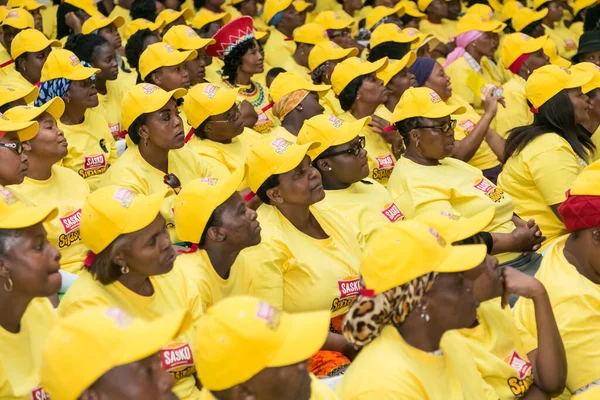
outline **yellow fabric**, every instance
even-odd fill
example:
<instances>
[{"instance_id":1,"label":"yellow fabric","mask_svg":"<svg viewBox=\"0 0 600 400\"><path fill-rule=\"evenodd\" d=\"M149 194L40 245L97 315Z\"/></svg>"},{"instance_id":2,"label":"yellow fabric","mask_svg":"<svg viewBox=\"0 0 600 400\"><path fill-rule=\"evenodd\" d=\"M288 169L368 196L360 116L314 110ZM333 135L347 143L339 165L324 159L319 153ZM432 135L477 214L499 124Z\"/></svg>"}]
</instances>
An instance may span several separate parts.
<instances>
[{"instance_id":1,"label":"yellow fabric","mask_svg":"<svg viewBox=\"0 0 600 400\"><path fill-rule=\"evenodd\" d=\"M115 6L109 15L109 18L113 18L119 16L123 18L125 22L122 26L118 28L118 29L119 34L124 41L125 38L125 33L127 25L132 21L129 10L122 7L118 5L115 5Z\"/></svg>"},{"instance_id":2,"label":"yellow fabric","mask_svg":"<svg viewBox=\"0 0 600 400\"><path fill-rule=\"evenodd\" d=\"M576 396L571 397L574 400L595 400L599 398L600 398L600 386L596 386L591 388Z\"/></svg>"},{"instance_id":3,"label":"yellow fabric","mask_svg":"<svg viewBox=\"0 0 600 400\"><path fill-rule=\"evenodd\" d=\"M213 56L211 64L205 67L205 79L209 82L218 85L220 85L222 81L222 68L225 62Z\"/></svg>"},{"instance_id":4,"label":"yellow fabric","mask_svg":"<svg viewBox=\"0 0 600 400\"><path fill-rule=\"evenodd\" d=\"M68 142L69 153L62 161L63 166L73 170L86 180L92 192L99 187L102 176L110 166L114 164L117 158L117 150L115 142L111 134L104 116L88 108L85 113L84 120L81 124L73 125L65 125L58 120L58 126L64 133L64 135Z\"/></svg>"},{"instance_id":5,"label":"yellow fabric","mask_svg":"<svg viewBox=\"0 0 600 400\"><path fill-rule=\"evenodd\" d=\"M16 69L13 68L9 70L4 74L0 74L0 85L5 86L12 88L16 90L23 90L30 89L33 85L22 76Z\"/></svg>"},{"instance_id":6,"label":"yellow fabric","mask_svg":"<svg viewBox=\"0 0 600 400\"><path fill-rule=\"evenodd\" d=\"M451 118L456 120L457 124L454 130L456 140L461 140L469 135L481 118L479 114L474 110L472 106L457 95L453 95L446 103L450 105L459 105L465 107L467 111L465 113L452 115ZM481 170L493 168L500 165L500 162L495 154L490 147L485 139L484 139L474 155L467 163Z\"/></svg>"},{"instance_id":7,"label":"yellow fabric","mask_svg":"<svg viewBox=\"0 0 600 400\"><path fill-rule=\"evenodd\" d=\"M154 194L169 188L164 182L165 173L151 166L141 155L137 145L130 146L111 168L102 180L102 185L114 185L126 187L135 192L146 195ZM168 151L168 172L177 176L182 186L193 179L211 176L215 176L205 160L185 147L181 149ZM176 195L173 190L169 190L161 208L161 212L167 223L172 243L178 242L173 220L173 205Z\"/></svg>"},{"instance_id":8,"label":"yellow fabric","mask_svg":"<svg viewBox=\"0 0 600 400\"><path fill-rule=\"evenodd\" d=\"M288 141L294 143L298 142L297 141L297 136L294 135L285 128L283 126L279 126L275 128L268 134L264 136L269 139L265 139L265 140L269 140L279 138L283 138Z\"/></svg>"},{"instance_id":9,"label":"yellow fabric","mask_svg":"<svg viewBox=\"0 0 600 400\"><path fill-rule=\"evenodd\" d=\"M514 75L514 77L503 86L504 91L503 94L505 101L506 107L499 106L495 120L496 122L496 130L503 138L507 138L510 130L520 126L525 126L530 125L533 121L533 115L528 107L525 91L525 85L526 81L518 75Z\"/></svg>"},{"instance_id":10,"label":"yellow fabric","mask_svg":"<svg viewBox=\"0 0 600 400\"><path fill-rule=\"evenodd\" d=\"M46 399L40 385L39 369L41 361L41 355L47 333L55 323L57 319L55 311L47 298L36 298L31 301L20 322L20 332L15 334L7 331L0 327L0 350L2 354L0 361L0 398L8 400L31 400Z\"/></svg>"},{"instance_id":11,"label":"yellow fabric","mask_svg":"<svg viewBox=\"0 0 600 400\"><path fill-rule=\"evenodd\" d=\"M596 161L600 159L600 125L595 132L593 134L591 138L592 142L596 145L596 149L593 156L593 161Z\"/></svg>"},{"instance_id":12,"label":"yellow fabric","mask_svg":"<svg viewBox=\"0 0 600 400\"><path fill-rule=\"evenodd\" d=\"M446 332L443 336L440 345L443 355L437 356L417 349L407 344L394 327L389 325L382 329L381 335L363 349L348 369L337 389L339 397L345 400L394 400L398 399L409 400L468 400L497 399L496 395L479 374L465 340L455 331Z\"/></svg>"},{"instance_id":13,"label":"yellow fabric","mask_svg":"<svg viewBox=\"0 0 600 400\"><path fill-rule=\"evenodd\" d=\"M265 62L272 67L282 67L288 58L292 56L296 48L296 44L291 40L285 40L288 38L277 29L272 29L264 47L265 58Z\"/></svg>"},{"instance_id":14,"label":"yellow fabric","mask_svg":"<svg viewBox=\"0 0 600 400\"><path fill-rule=\"evenodd\" d=\"M489 385L494 388L500 400L513 400L526 394L530 387L534 382L531 363L528 358L528 353L537 348L537 341L530 335L524 334L522 339L513 318L509 307L501 309L500 298L481 303L477 312L479 325L471 329L460 329L460 334L465 338L473 356L480 374Z\"/></svg>"},{"instance_id":15,"label":"yellow fabric","mask_svg":"<svg viewBox=\"0 0 600 400\"><path fill-rule=\"evenodd\" d=\"M1 43L0 46L0 64L4 64L9 61L13 59L12 58L9 53L4 47ZM0 68L0 82L1 84L1 79L12 70L14 70L15 66L14 61L13 63L7 64Z\"/></svg>"},{"instance_id":16,"label":"yellow fabric","mask_svg":"<svg viewBox=\"0 0 600 400\"><path fill-rule=\"evenodd\" d=\"M240 90L237 99L238 103L245 100L249 102L255 110L258 116L258 120L252 129L261 134L269 133L273 128L280 125L280 121L273 114L272 108L263 111L270 103L269 89L264 85L256 80L252 80L255 89L251 93L246 92L247 86L235 85ZM231 88L235 87L226 80L222 80L219 84Z\"/></svg>"},{"instance_id":17,"label":"yellow fabric","mask_svg":"<svg viewBox=\"0 0 600 400\"><path fill-rule=\"evenodd\" d=\"M557 47L559 56L563 57L570 60L577 52L578 38L576 34L567 28L563 25L559 24L555 24L555 27L553 29L548 27L547 25L543 24L545 30L545 34L549 36L555 43Z\"/></svg>"},{"instance_id":18,"label":"yellow fabric","mask_svg":"<svg viewBox=\"0 0 600 400\"><path fill-rule=\"evenodd\" d=\"M548 133L540 136L531 141L522 151L507 160L498 179L498 185L514 199L515 213L525 220L534 218L546 238L544 245L566 232L565 226L551 210L550 206L562 203L566 198L566 192L586 165L585 161L579 158L566 140L554 133Z\"/></svg>"},{"instance_id":19,"label":"yellow fabric","mask_svg":"<svg viewBox=\"0 0 600 400\"><path fill-rule=\"evenodd\" d=\"M125 93L130 88L123 85L121 81L118 79L114 81L106 81L107 94L105 95L98 93L99 105L95 108L93 110L98 112L106 118L110 132L113 136L117 136L122 129L121 124L121 101ZM126 73L121 73L118 75L123 75Z\"/></svg>"},{"instance_id":20,"label":"yellow fabric","mask_svg":"<svg viewBox=\"0 0 600 400\"><path fill-rule=\"evenodd\" d=\"M574 35L576 36L577 40L583 35L584 31L584 25L583 21L577 21L572 24L569 28Z\"/></svg>"},{"instance_id":21,"label":"yellow fabric","mask_svg":"<svg viewBox=\"0 0 600 400\"><path fill-rule=\"evenodd\" d=\"M88 271L83 270L63 298L58 309L59 316L64 317L72 314L76 311L92 306L106 305L118 307L135 317L139 317L149 320L155 319L181 309L186 309L192 316L192 326L164 348L160 353L164 367L175 379L174 393L181 399L200 399L200 393L195 386L193 355L195 347L195 328L203 312L200 297L196 287L187 277L185 272L179 268L174 268L168 274L149 277L154 289L154 294L150 296L142 296L130 290L117 281L108 285L103 285L94 279ZM192 355L190 359L182 360L183 365L169 368L168 348L179 348L186 345Z\"/></svg>"},{"instance_id":22,"label":"yellow fabric","mask_svg":"<svg viewBox=\"0 0 600 400\"><path fill-rule=\"evenodd\" d=\"M309 69L298 64L293 58L294 57L289 57L283 62L282 67L285 71L294 73L306 79L311 83L313 82L310 75L310 71Z\"/></svg>"},{"instance_id":23,"label":"yellow fabric","mask_svg":"<svg viewBox=\"0 0 600 400\"><path fill-rule=\"evenodd\" d=\"M262 228L262 242L258 245L244 250L244 259L240 264L251 278L251 289L249 294L267 301L277 309L292 312L303 312L330 309L333 317L346 313L358 290L353 283L358 282L358 271L360 260L360 248L352 228L339 213L318 203L310 208L312 214L330 238L320 240L312 238L296 229L274 206L263 204L258 208L258 219Z\"/></svg>"},{"instance_id":24,"label":"yellow fabric","mask_svg":"<svg viewBox=\"0 0 600 400\"><path fill-rule=\"evenodd\" d=\"M74 273L78 273L87 254L87 249L81 241L79 226L81 211L85 199L90 193L89 187L85 180L72 170L59 166L53 165L51 177L47 180L43 181L36 180L26 177L22 184L9 187L15 192L28 199L35 206L57 206L59 213L55 219L44 224L49 242L60 251L62 257L60 261L61 269Z\"/></svg>"},{"instance_id":25,"label":"yellow fabric","mask_svg":"<svg viewBox=\"0 0 600 400\"><path fill-rule=\"evenodd\" d=\"M481 65L488 75L501 84L503 84L512 78L513 73L508 70L499 62L497 63L493 60L485 56L481 60Z\"/></svg>"},{"instance_id":26,"label":"yellow fabric","mask_svg":"<svg viewBox=\"0 0 600 400\"><path fill-rule=\"evenodd\" d=\"M445 211L469 218L493 206L496 210L494 218L485 230L489 233L511 233L515 228L512 218L514 210L514 205L511 197L484 178L481 171L461 161L449 157L442 160L438 166L426 166L418 164L402 156L398 161L387 188L396 204L409 219L421 213ZM520 253L503 253L496 256L501 263L512 260L518 257Z\"/></svg>"},{"instance_id":27,"label":"yellow fabric","mask_svg":"<svg viewBox=\"0 0 600 400\"><path fill-rule=\"evenodd\" d=\"M470 76L474 74L482 79L485 83L500 86L500 82L494 80L487 70L483 68L478 73L473 70L467 61L465 57L460 57L447 67L445 71L446 73L451 79L453 94L459 96L473 106L475 110L479 115L483 115L483 102L479 94L477 94L466 84Z\"/></svg>"},{"instance_id":28,"label":"yellow fabric","mask_svg":"<svg viewBox=\"0 0 600 400\"><path fill-rule=\"evenodd\" d=\"M367 152L367 156L369 165L369 177L381 184L386 186L389 178L393 171L396 160L391 150L391 145L386 142L380 135L375 133L367 124L361 133L366 139L365 148ZM387 121L391 121L391 113L384 105L380 105L375 111L375 115L379 116ZM340 119L351 122L357 120L349 111L339 115Z\"/></svg>"},{"instance_id":29,"label":"yellow fabric","mask_svg":"<svg viewBox=\"0 0 600 400\"><path fill-rule=\"evenodd\" d=\"M545 255L538 271L535 276L545 287L548 293L554 314L563 342L567 357L568 369L566 386L569 391L573 392L592 382L600 379L600 348L596 345L600 339L600 331L596 328L600 323L600 285L595 284L584 277L566 259L564 255L565 242L568 236L563 236L551 245ZM537 338L537 333L534 308L531 300L521 298L516 304L513 312L514 317L522 324L524 335L530 334Z\"/></svg>"},{"instance_id":30,"label":"yellow fabric","mask_svg":"<svg viewBox=\"0 0 600 400\"><path fill-rule=\"evenodd\" d=\"M319 102L324 108L324 114L327 114L337 116L341 116L345 111L342 109L339 101L332 89L331 89L326 92L326 94L320 97Z\"/></svg>"},{"instance_id":31,"label":"yellow fabric","mask_svg":"<svg viewBox=\"0 0 600 400\"><path fill-rule=\"evenodd\" d=\"M41 10L42 17L43 23L43 32L48 38L52 39L56 39L57 33L57 15L58 5L52 4L46 6L46 8Z\"/></svg>"},{"instance_id":32,"label":"yellow fabric","mask_svg":"<svg viewBox=\"0 0 600 400\"><path fill-rule=\"evenodd\" d=\"M427 34L431 34L440 41L446 45L456 34L456 24L448 23L452 21L443 18L442 23L438 24L433 23L425 19L420 21L419 29L422 33Z\"/></svg>"}]
</instances>

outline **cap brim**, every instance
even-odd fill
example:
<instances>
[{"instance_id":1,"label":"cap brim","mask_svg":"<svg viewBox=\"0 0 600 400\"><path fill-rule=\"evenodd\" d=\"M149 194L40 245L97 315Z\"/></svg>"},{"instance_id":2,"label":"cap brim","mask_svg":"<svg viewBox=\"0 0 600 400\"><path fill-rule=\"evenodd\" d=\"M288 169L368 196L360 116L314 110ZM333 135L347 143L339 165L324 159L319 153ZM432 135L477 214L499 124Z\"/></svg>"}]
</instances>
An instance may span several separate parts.
<instances>
[{"instance_id":1,"label":"cap brim","mask_svg":"<svg viewBox=\"0 0 600 400\"><path fill-rule=\"evenodd\" d=\"M179 53L169 57L169 59L165 61L164 66L175 66L183 63L183 62L192 60L196 58L198 54L196 50L180 50Z\"/></svg>"},{"instance_id":2,"label":"cap brim","mask_svg":"<svg viewBox=\"0 0 600 400\"><path fill-rule=\"evenodd\" d=\"M49 47L62 47L62 43L60 41L56 40L46 40L48 41L43 41L39 43L32 43L30 48L29 48L25 51L33 53L41 51Z\"/></svg>"},{"instance_id":3,"label":"cap brim","mask_svg":"<svg viewBox=\"0 0 600 400\"><path fill-rule=\"evenodd\" d=\"M580 71L574 72L576 71L571 70L571 74L570 79L566 88L567 89L581 87L590 82L594 78L594 73L590 71Z\"/></svg>"},{"instance_id":4,"label":"cap brim","mask_svg":"<svg viewBox=\"0 0 600 400\"><path fill-rule=\"evenodd\" d=\"M389 73L384 77L380 76L381 70L378 74L378 78L383 80L384 85L387 85L392 78L406 68L410 67L415 61L417 57L416 52L411 50L406 55L396 62L391 64L388 62L387 68L390 68Z\"/></svg>"},{"instance_id":5,"label":"cap brim","mask_svg":"<svg viewBox=\"0 0 600 400\"><path fill-rule=\"evenodd\" d=\"M491 207L469 218L462 217L457 222L457 227L456 234L452 241L458 241L466 239L484 231L487 226L491 223L495 215L495 208Z\"/></svg>"},{"instance_id":6,"label":"cap brim","mask_svg":"<svg viewBox=\"0 0 600 400\"><path fill-rule=\"evenodd\" d=\"M37 135L39 128L38 122L33 121L9 121L3 120L0 129L1 132L16 132L20 141L22 142L27 141L31 139Z\"/></svg>"},{"instance_id":7,"label":"cap brim","mask_svg":"<svg viewBox=\"0 0 600 400\"><path fill-rule=\"evenodd\" d=\"M56 120L60 118L64 112L65 108L64 102L60 97L56 97L39 107L15 107L7 111L5 115L12 120L22 122L28 122L33 121L41 115L42 113L47 112ZM15 112L20 110L20 113Z\"/></svg>"},{"instance_id":8,"label":"cap brim","mask_svg":"<svg viewBox=\"0 0 600 400\"><path fill-rule=\"evenodd\" d=\"M466 112L466 108L464 106L454 105L447 105L441 106L435 108L428 112L424 113L421 117L430 118L441 118L455 114L463 114Z\"/></svg>"},{"instance_id":9,"label":"cap brim","mask_svg":"<svg viewBox=\"0 0 600 400\"><path fill-rule=\"evenodd\" d=\"M4 218L0 218L0 229L20 229L30 227L42 222L51 221L58 215L58 211L56 207L42 206L24 206L10 213L8 217Z\"/></svg>"},{"instance_id":10,"label":"cap brim","mask_svg":"<svg viewBox=\"0 0 600 400\"><path fill-rule=\"evenodd\" d=\"M262 39L268 35L268 32L258 31L254 31L255 39L258 41L262 40Z\"/></svg>"},{"instance_id":11,"label":"cap brim","mask_svg":"<svg viewBox=\"0 0 600 400\"><path fill-rule=\"evenodd\" d=\"M277 354L269 363L267 367L273 368L287 366L297 364L308 359L322 348L329 332L329 327L331 318L331 314L329 310L312 312L302 313L282 313L279 328L287 332L287 336L284 340Z\"/></svg>"},{"instance_id":12,"label":"cap brim","mask_svg":"<svg viewBox=\"0 0 600 400\"><path fill-rule=\"evenodd\" d=\"M366 117L358 120L344 123L343 129L339 129L339 135L333 139L333 140L330 144L322 143L309 149L307 153L312 160L314 160L330 147L342 145L355 139L361 133L365 126L371 122L371 117Z\"/></svg>"},{"instance_id":13,"label":"cap brim","mask_svg":"<svg viewBox=\"0 0 600 400\"><path fill-rule=\"evenodd\" d=\"M24 94L19 98L23 98L27 104L31 104L32 103L36 100L39 95L39 88L36 86L31 87L31 88L20 91L20 92Z\"/></svg>"},{"instance_id":14,"label":"cap brim","mask_svg":"<svg viewBox=\"0 0 600 400\"><path fill-rule=\"evenodd\" d=\"M85 80L90 78L95 74L96 74L102 71L101 70L96 68L85 67L81 64L81 68L78 68L65 76L63 77L65 78L74 81L80 81Z\"/></svg>"},{"instance_id":15,"label":"cap brim","mask_svg":"<svg viewBox=\"0 0 600 400\"><path fill-rule=\"evenodd\" d=\"M557 55L549 59L550 63L553 65L559 66L565 68L565 69L569 68L572 64L571 62L564 58L560 56Z\"/></svg>"},{"instance_id":16,"label":"cap brim","mask_svg":"<svg viewBox=\"0 0 600 400\"><path fill-rule=\"evenodd\" d=\"M150 225L156 218L160 211L161 206L169 190L165 190L148 196L136 196L136 204L132 207L132 211L125 222L123 229L121 233L122 234L130 233L138 231Z\"/></svg>"},{"instance_id":17,"label":"cap brim","mask_svg":"<svg viewBox=\"0 0 600 400\"><path fill-rule=\"evenodd\" d=\"M487 247L483 244L478 244L476 245L467 245L451 246L451 251L446 259L436 268L434 272L445 273L452 273L470 270L481 264L484 260L487 254Z\"/></svg>"},{"instance_id":18,"label":"cap brim","mask_svg":"<svg viewBox=\"0 0 600 400\"><path fill-rule=\"evenodd\" d=\"M386 68L388 64L388 59L389 58L385 57L381 59L371 63L373 65L369 68L370 70L369 71L365 71L364 75L365 74L375 73L380 71Z\"/></svg>"},{"instance_id":19,"label":"cap brim","mask_svg":"<svg viewBox=\"0 0 600 400\"><path fill-rule=\"evenodd\" d=\"M295 168L301 163L305 156L307 156L310 149L318 147L321 144L318 142L311 142L303 145L295 145L291 146L289 151L286 151L286 156L283 161L271 175L276 174L282 174L291 171Z\"/></svg>"},{"instance_id":20,"label":"cap brim","mask_svg":"<svg viewBox=\"0 0 600 400\"><path fill-rule=\"evenodd\" d=\"M311 5L310 3L303 1L293 1L292 4L296 10L298 12L302 12L309 8Z\"/></svg>"}]
</instances>

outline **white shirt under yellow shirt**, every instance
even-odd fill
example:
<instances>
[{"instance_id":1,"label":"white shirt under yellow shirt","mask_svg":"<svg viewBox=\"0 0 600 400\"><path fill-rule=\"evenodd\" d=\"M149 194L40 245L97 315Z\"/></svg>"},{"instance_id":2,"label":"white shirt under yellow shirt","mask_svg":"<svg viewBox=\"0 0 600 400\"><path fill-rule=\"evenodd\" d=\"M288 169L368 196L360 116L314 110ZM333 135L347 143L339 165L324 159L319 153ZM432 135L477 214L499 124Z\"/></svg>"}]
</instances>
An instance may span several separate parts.
<instances>
[{"instance_id":1,"label":"white shirt under yellow shirt","mask_svg":"<svg viewBox=\"0 0 600 400\"><path fill-rule=\"evenodd\" d=\"M511 197L484 177L481 171L461 161L449 157L439 161L440 165L430 166L420 165L403 156L398 161L387 188L399 209L409 218L413 218L417 215L426 212L437 212L444 211L469 218L491 207L496 208L495 216L491 223L485 228L485 232L500 233L510 233L516 228L512 220L514 209L514 205ZM501 263L513 260L518 257L520 253L502 253L497 256Z\"/></svg>"},{"instance_id":2,"label":"white shirt under yellow shirt","mask_svg":"<svg viewBox=\"0 0 600 400\"><path fill-rule=\"evenodd\" d=\"M288 39L282 32L275 28L270 31L270 34L264 47L265 58L265 62L272 67L283 67L283 66L287 59L291 57L295 51L296 45L293 40L286 40Z\"/></svg>"},{"instance_id":3,"label":"white shirt under yellow shirt","mask_svg":"<svg viewBox=\"0 0 600 400\"><path fill-rule=\"evenodd\" d=\"M548 248L538 271L535 277L546 287L558 327L566 352L568 368L566 387L572 393L600 379L600 328L600 287L580 274L573 265L568 262L564 255L565 243L569 236L565 235L557 240ZM537 337L534 306L531 300L520 298L517 302L513 311L515 318L521 323L524 330L523 334Z\"/></svg>"},{"instance_id":4,"label":"white shirt under yellow shirt","mask_svg":"<svg viewBox=\"0 0 600 400\"><path fill-rule=\"evenodd\" d=\"M526 80L516 74L514 77L503 86L503 94L506 107L499 106L495 120L497 133L506 139L509 135L509 131L517 127L530 125L533 121L533 114L528 106L525 91Z\"/></svg>"},{"instance_id":5,"label":"white shirt under yellow shirt","mask_svg":"<svg viewBox=\"0 0 600 400\"><path fill-rule=\"evenodd\" d=\"M532 371L532 365L528 358L528 354L537 348L537 341L530 335L523 334L521 337L509 308L501 309L500 298L481 303L477 313L478 325L470 329L460 329L460 334L465 338L473 356L478 369L483 378L490 386L494 388L500 400L512 400L524 396L534 382L534 377Z\"/></svg>"},{"instance_id":6,"label":"white shirt under yellow shirt","mask_svg":"<svg viewBox=\"0 0 600 400\"><path fill-rule=\"evenodd\" d=\"M192 315L192 327L164 347L160 352L163 368L171 374L175 380L174 392L181 399L200 399L200 392L195 386L195 368L193 354L195 339L195 327L203 312L201 301L196 287L187 277L185 272L179 268L174 268L168 274L150 277L155 293L151 296L142 296L130 290L117 281L108 285L104 285L94 279L87 270L83 270L63 298L58 310L60 316L65 317L76 311L92 306L103 305L117 306L133 316L151 320L161 317L176 310L185 309ZM179 359L171 359L174 350L178 350Z\"/></svg>"},{"instance_id":7,"label":"white shirt under yellow shirt","mask_svg":"<svg viewBox=\"0 0 600 400\"><path fill-rule=\"evenodd\" d=\"M113 136L117 136L121 131L121 101L125 93L129 88L123 85L123 82L118 80L106 82L107 94L105 95L98 93L99 105L93 109L100 113L106 118L110 132Z\"/></svg>"},{"instance_id":8,"label":"white shirt under yellow shirt","mask_svg":"<svg viewBox=\"0 0 600 400\"><path fill-rule=\"evenodd\" d=\"M9 332L0 327L0 376L0 398L4 400L39 400L49 398L40 385L39 369L41 362L41 354L45 343L46 335L57 320L56 312L47 298L34 298L28 306L20 322L20 330L17 334Z\"/></svg>"},{"instance_id":9,"label":"white shirt under yellow shirt","mask_svg":"<svg viewBox=\"0 0 600 400\"><path fill-rule=\"evenodd\" d=\"M497 396L489 385L480 376L465 340L455 331L446 332L442 337L440 345L443 355L434 355L418 349L407 344L394 326L390 325L384 327L379 337L363 348L347 370L337 390L340 399L347 400L471 400L498 400Z\"/></svg>"},{"instance_id":10,"label":"white shirt under yellow shirt","mask_svg":"<svg viewBox=\"0 0 600 400\"><path fill-rule=\"evenodd\" d=\"M141 156L138 145L132 145L124 153L110 169L103 179L102 185L116 185L126 187L140 194L150 195L169 188L164 182L165 173L155 168ZM168 171L179 179L182 186L193 179L213 176L213 171L205 161L186 147L168 152ZM175 191L171 189L167 195L161 208L161 214L166 220L172 243L179 243L174 225L173 207L176 195Z\"/></svg>"},{"instance_id":11,"label":"white shirt under yellow shirt","mask_svg":"<svg viewBox=\"0 0 600 400\"><path fill-rule=\"evenodd\" d=\"M567 232L563 222L555 215L550 206L562 203L566 198L566 191L570 189L573 182L587 164L573 150L568 142L558 134L552 133L547 133L539 136L526 145L524 149L507 160L498 179L498 185L513 198L516 214L526 221L533 218L538 225L546 239L544 246L559 236Z\"/></svg>"},{"instance_id":12,"label":"white shirt under yellow shirt","mask_svg":"<svg viewBox=\"0 0 600 400\"><path fill-rule=\"evenodd\" d=\"M102 115L92 110L88 109L85 113L84 120L81 124L73 125L66 125L58 121L58 127L63 131L68 143L68 154L62 161L62 165L67 168L72 169L85 179L92 191L98 188L103 174L114 164L117 159L117 150L115 141L109 130L107 121Z\"/></svg>"},{"instance_id":13,"label":"white shirt under yellow shirt","mask_svg":"<svg viewBox=\"0 0 600 400\"><path fill-rule=\"evenodd\" d=\"M58 207L59 212L57 217L53 220L44 224L49 242L61 252L60 264L62 269L72 273L78 273L87 255L88 250L81 241L79 228L82 206L90 191L89 187L85 180L72 170L60 166L54 165L49 179L42 181L36 180L26 177L22 184L9 187L11 190L18 193L36 206L46 206L50 205Z\"/></svg>"}]
</instances>

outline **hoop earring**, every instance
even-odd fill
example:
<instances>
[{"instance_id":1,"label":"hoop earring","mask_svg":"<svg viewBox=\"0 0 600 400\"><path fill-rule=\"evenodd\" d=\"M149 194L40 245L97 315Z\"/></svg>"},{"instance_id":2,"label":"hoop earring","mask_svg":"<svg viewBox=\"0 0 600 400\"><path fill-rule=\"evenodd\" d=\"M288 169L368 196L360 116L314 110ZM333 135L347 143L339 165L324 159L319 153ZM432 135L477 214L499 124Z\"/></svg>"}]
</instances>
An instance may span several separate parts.
<instances>
[{"instance_id":1,"label":"hoop earring","mask_svg":"<svg viewBox=\"0 0 600 400\"><path fill-rule=\"evenodd\" d=\"M121 272L124 276L125 275L129 273L129 268L125 265L121 267Z\"/></svg>"},{"instance_id":2,"label":"hoop earring","mask_svg":"<svg viewBox=\"0 0 600 400\"><path fill-rule=\"evenodd\" d=\"M11 279L12 278L6 278L6 280L3 285L6 292L11 292L13 288L13 283Z\"/></svg>"}]
</instances>

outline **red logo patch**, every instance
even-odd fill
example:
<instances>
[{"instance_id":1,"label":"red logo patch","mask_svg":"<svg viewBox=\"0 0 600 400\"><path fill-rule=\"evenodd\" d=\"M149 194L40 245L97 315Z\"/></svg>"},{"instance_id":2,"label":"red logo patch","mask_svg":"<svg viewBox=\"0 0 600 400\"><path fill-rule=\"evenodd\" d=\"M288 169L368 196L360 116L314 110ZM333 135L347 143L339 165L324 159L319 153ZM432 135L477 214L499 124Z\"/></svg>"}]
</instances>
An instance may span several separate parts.
<instances>
[{"instance_id":1,"label":"red logo patch","mask_svg":"<svg viewBox=\"0 0 600 400\"><path fill-rule=\"evenodd\" d=\"M109 129L111 133L112 136L117 136L120 132L120 123L117 123L113 124L109 124Z\"/></svg>"},{"instance_id":2,"label":"red logo patch","mask_svg":"<svg viewBox=\"0 0 600 400\"><path fill-rule=\"evenodd\" d=\"M338 281L338 285L340 294L340 300L347 297L354 296L358 294L361 288L359 278L352 278L354 279L349 279Z\"/></svg>"},{"instance_id":3,"label":"red logo patch","mask_svg":"<svg viewBox=\"0 0 600 400\"><path fill-rule=\"evenodd\" d=\"M79 209L68 213L63 217L58 218L62 224L64 229L64 233L67 234L76 230L80 228L81 209Z\"/></svg>"},{"instance_id":4,"label":"red logo patch","mask_svg":"<svg viewBox=\"0 0 600 400\"><path fill-rule=\"evenodd\" d=\"M461 121L459 124L462 129L464 129L465 133L468 134L474 129L475 125L475 123L468 119L467 120Z\"/></svg>"},{"instance_id":5,"label":"red logo patch","mask_svg":"<svg viewBox=\"0 0 600 400\"><path fill-rule=\"evenodd\" d=\"M390 203L392 204L386 205L386 209L382 210L382 214L391 222L395 222L399 220L403 220L404 219L404 215L403 214L394 203Z\"/></svg>"},{"instance_id":6,"label":"red logo patch","mask_svg":"<svg viewBox=\"0 0 600 400\"><path fill-rule=\"evenodd\" d=\"M483 179L479 179L475 184L474 187L479 190L487 194L489 194L494 190L494 186L489 182Z\"/></svg>"},{"instance_id":7,"label":"red logo patch","mask_svg":"<svg viewBox=\"0 0 600 400\"><path fill-rule=\"evenodd\" d=\"M187 343L177 342L179 343L173 343L159 352L162 360L162 367L164 370L169 372L183 369L194 366L194 360L192 351L190 345Z\"/></svg>"},{"instance_id":8,"label":"red logo patch","mask_svg":"<svg viewBox=\"0 0 600 400\"><path fill-rule=\"evenodd\" d=\"M395 164L391 154L389 154L383 157L376 157L377 162L380 169L388 169L393 168Z\"/></svg>"},{"instance_id":9,"label":"red logo patch","mask_svg":"<svg viewBox=\"0 0 600 400\"><path fill-rule=\"evenodd\" d=\"M35 400L50 400L50 396L40 387L39 387L31 391L32 399Z\"/></svg>"},{"instance_id":10,"label":"red logo patch","mask_svg":"<svg viewBox=\"0 0 600 400\"><path fill-rule=\"evenodd\" d=\"M106 158L104 154L100 154L96 155L90 156L85 156L84 159L84 165L83 167L84 171L102 168L106 167L107 163Z\"/></svg>"},{"instance_id":11,"label":"red logo patch","mask_svg":"<svg viewBox=\"0 0 600 400\"><path fill-rule=\"evenodd\" d=\"M518 374L518 378L521 380L525 379L531 372L532 366L530 362L522 358L517 352L513 350L512 354L504 360L508 363L508 364L516 370Z\"/></svg>"}]
</instances>

